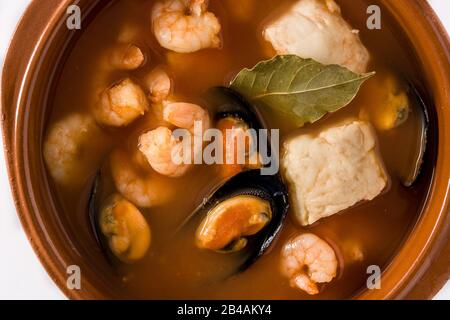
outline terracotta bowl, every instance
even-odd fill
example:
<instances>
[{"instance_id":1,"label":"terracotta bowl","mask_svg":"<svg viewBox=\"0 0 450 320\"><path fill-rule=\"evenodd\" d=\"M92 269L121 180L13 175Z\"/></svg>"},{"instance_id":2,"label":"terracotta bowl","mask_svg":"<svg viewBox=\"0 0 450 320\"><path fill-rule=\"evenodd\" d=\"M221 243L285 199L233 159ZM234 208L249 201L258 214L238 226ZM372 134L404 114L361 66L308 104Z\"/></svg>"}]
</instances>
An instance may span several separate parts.
<instances>
[{"instance_id":1,"label":"terracotta bowl","mask_svg":"<svg viewBox=\"0 0 450 320\"><path fill-rule=\"evenodd\" d=\"M65 222L58 214L43 164L41 146L46 116L46 107L51 99L50 93L61 70L61 65L80 33L67 30L65 23L67 7L74 1L66 0L34 0L26 12L13 38L5 63L1 87L2 125L10 182L20 219L34 249L50 276L69 298L80 299L104 299L117 297L113 283L108 283L101 274L96 274L77 242L76 237L64 228ZM411 47L411 53L417 61L417 67L423 76L423 85L435 108L437 123L436 133L437 159L434 175L427 202L418 221L400 249L383 273L381 290L363 292L355 298L371 299L431 298L450 276L450 214L449 209L450 193L450 48L448 36L426 1L416 0L380 0L383 10L404 34ZM66 270L68 265L79 265L82 271L82 290L69 290L66 285L67 275ZM80 0L79 4L82 9L84 24L88 23L108 1Z\"/></svg>"}]
</instances>

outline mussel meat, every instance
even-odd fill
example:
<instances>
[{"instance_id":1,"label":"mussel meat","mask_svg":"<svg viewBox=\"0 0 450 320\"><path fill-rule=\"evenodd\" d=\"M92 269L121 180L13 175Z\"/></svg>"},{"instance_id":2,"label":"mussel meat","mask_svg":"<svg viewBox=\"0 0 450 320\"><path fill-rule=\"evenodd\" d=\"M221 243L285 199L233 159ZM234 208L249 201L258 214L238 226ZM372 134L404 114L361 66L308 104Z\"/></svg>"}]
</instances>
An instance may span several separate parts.
<instances>
[{"instance_id":1,"label":"mussel meat","mask_svg":"<svg viewBox=\"0 0 450 320\"><path fill-rule=\"evenodd\" d=\"M270 221L272 217L272 212L270 204L267 200L251 195L239 195L223 201L211 209L197 230L196 237L197 246L200 248L219 251L238 251L244 248L248 241L245 237L254 235L261 231Z\"/></svg>"},{"instance_id":2,"label":"mussel meat","mask_svg":"<svg viewBox=\"0 0 450 320\"><path fill-rule=\"evenodd\" d=\"M94 186L89 199L89 217L93 233L99 246L107 258L110 262L114 258L126 263L133 263L143 258L149 249L151 240L151 232L150 227L139 209L121 195L116 193L112 194L105 199L100 207L97 206L99 196L100 174L98 174L94 182Z\"/></svg>"}]
</instances>

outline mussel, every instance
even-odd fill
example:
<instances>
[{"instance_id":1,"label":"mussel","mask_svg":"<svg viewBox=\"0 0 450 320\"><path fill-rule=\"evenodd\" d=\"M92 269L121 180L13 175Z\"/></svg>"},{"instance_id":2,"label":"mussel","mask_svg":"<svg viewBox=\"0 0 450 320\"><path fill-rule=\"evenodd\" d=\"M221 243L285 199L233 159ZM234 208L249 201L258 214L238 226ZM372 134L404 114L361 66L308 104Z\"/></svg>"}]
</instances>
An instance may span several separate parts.
<instances>
[{"instance_id":1,"label":"mussel","mask_svg":"<svg viewBox=\"0 0 450 320\"><path fill-rule=\"evenodd\" d=\"M208 250L219 255L228 255L235 263L234 272L241 272L245 270L267 251L282 228L289 206L287 190L278 172L269 175L264 169L271 164L267 161L263 161L260 168L243 170L232 177L214 190L205 200L186 220L183 224L182 229L187 230L190 237L195 243L199 250ZM216 118L218 122L224 119L234 119L236 123L244 122L248 128L257 129L264 129L264 123L254 107L243 99L239 94L228 88L218 87L209 91L207 100L211 108L216 109ZM278 163L278 158L272 153L269 135L265 135L265 146L271 155L270 160ZM261 141L257 141L257 145L261 145Z\"/></svg>"},{"instance_id":2,"label":"mussel","mask_svg":"<svg viewBox=\"0 0 450 320\"><path fill-rule=\"evenodd\" d=\"M395 141L400 137L404 145L400 146L394 151L403 153L408 152L394 161L393 170L395 174L403 186L410 187L414 185L418 178L423 167L428 141L428 137L430 129L430 119L429 115L432 110L425 102L422 95L417 86L406 79L400 80L389 74L385 76L378 92L379 97L379 101L361 113L363 118L367 117L377 130L389 136L390 142Z\"/></svg>"},{"instance_id":3,"label":"mussel","mask_svg":"<svg viewBox=\"0 0 450 320\"><path fill-rule=\"evenodd\" d=\"M221 253L232 253L237 255L240 265L237 269L242 272L265 253L281 230L285 218L289 207L287 190L279 177L263 175L260 169L243 172L233 177L214 192L207 201L201 204L193 214L190 222L196 226L193 236L199 248L212 250Z\"/></svg>"},{"instance_id":4,"label":"mussel","mask_svg":"<svg viewBox=\"0 0 450 320\"><path fill-rule=\"evenodd\" d=\"M103 239L99 230L98 225L99 227L98 204L98 197L100 188L101 178L101 173L100 171L94 176L92 187L90 191L88 202L88 216L92 234L94 236L95 240L99 246L103 251L106 247L104 245Z\"/></svg>"},{"instance_id":5,"label":"mussel","mask_svg":"<svg viewBox=\"0 0 450 320\"><path fill-rule=\"evenodd\" d=\"M196 235L197 246L204 249L215 250L219 252L238 251L244 248L247 244L247 236L253 236L259 232L271 221L273 214L269 201L254 195L245 194L235 196L220 202L215 207L211 208L197 230Z\"/></svg>"},{"instance_id":6,"label":"mussel","mask_svg":"<svg viewBox=\"0 0 450 320\"><path fill-rule=\"evenodd\" d=\"M236 127L245 127L248 131L247 136L250 136L250 146L248 146L248 156L245 168L250 169L262 168L264 174L273 175L277 175L279 170L279 130L268 130L266 123L258 109L237 92L227 87L216 87L209 90L206 96L206 100L212 110L216 110L215 119L219 127L221 123L227 122L232 124Z\"/></svg>"},{"instance_id":7,"label":"mussel","mask_svg":"<svg viewBox=\"0 0 450 320\"><path fill-rule=\"evenodd\" d=\"M102 252L109 262L112 263L116 260L129 264L136 262L144 257L148 250L151 242L151 231L149 226L139 209L118 193L113 193L100 202L100 188L101 174L99 173L94 180L94 184L90 194L88 212L92 232Z\"/></svg>"},{"instance_id":8,"label":"mussel","mask_svg":"<svg viewBox=\"0 0 450 320\"><path fill-rule=\"evenodd\" d=\"M223 153L221 157L224 162L220 167L220 175L226 179L246 169L253 169L260 168L264 160L256 148L259 144L259 138L256 130L263 128L264 126L254 108L243 99L239 94L228 88L221 87L217 87L210 90L207 95L207 101L211 108L216 110L215 120L217 129L221 131L223 135Z\"/></svg>"},{"instance_id":9,"label":"mussel","mask_svg":"<svg viewBox=\"0 0 450 320\"><path fill-rule=\"evenodd\" d=\"M263 119L257 108L256 108L237 92L227 87L214 87L207 92L206 96L206 100L212 109L216 110L215 120L218 121L225 118L232 118L239 119L246 123L250 128L257 129L262 129L266 127L265 121Z\"/></svg>"},{"instance_id":10,"label":"mussel","mask_svg":"<svg viewBox=\"0 0 450 320\"><path fill-rule=\"evenodd\" d=\"M419 176L422 168L427 147L429 126L430 120L426 103L425 102L418 90L413 84L410 84L408 93L411 112L417 114L418 130L418 138L416 141L415 152L412 156L411 167L406 167L400 177L403 185L407 187L411 187L415 183Z\"/></svg>"}]
</instances>

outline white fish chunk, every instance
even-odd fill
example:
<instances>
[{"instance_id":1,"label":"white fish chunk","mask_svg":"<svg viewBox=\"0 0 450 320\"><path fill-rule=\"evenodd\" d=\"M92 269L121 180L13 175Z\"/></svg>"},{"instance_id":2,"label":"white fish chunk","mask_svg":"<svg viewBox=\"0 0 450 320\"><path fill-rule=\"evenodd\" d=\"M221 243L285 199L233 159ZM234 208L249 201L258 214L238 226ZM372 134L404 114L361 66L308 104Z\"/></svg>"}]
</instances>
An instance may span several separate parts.
<instances>
[{"instance_id":1,"label":"white fish chunk","mask_svg":"<svg viewBox=\"0 0 450 320\"><path fill-rule=\"evenodd\" d=\"M382 161L376 149L376 136L370 124L362 121L353 121L344 125L330 128L316 136L310 135L302 135L292 138L285 143L281 164L284 177L287 182L292 206L297 220L303 226L311 225L320 219L330 216L348 208L364 200L368 201L374 199L387 187L389 179Z\"/></svg>"},{"instance_id":2,"label":"white fish chunk","mask_svg":"<svg viewBox=\"0 0 450 320\"><path fill-rule=\"evenodd\" d=\"M340 8L333 0L299 0L286 12L277 19L265 26L263 33L265 40L271 43L277 54L294 54L304 58L311 58L325 65L336 64L343 66L356 73L366 73L370 56L368 51L361 42L359 36L359 31L354 29L342 18Z\"/></svg>"}]
</instances>

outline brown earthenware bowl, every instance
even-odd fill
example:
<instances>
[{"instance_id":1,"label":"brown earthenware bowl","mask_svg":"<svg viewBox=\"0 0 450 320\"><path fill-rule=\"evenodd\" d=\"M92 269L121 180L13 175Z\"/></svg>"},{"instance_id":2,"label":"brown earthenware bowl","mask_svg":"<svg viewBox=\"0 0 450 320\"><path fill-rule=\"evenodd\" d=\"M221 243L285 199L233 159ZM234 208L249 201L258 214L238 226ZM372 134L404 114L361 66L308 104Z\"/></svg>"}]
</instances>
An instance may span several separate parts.
<instances>
[{"instance_id":1,"label":"brown earthenware bowl","mask_svg":"<svg viewBox=\"0 0 450 320\"><path fill-rule=\"evenodd\" d=\"M5 62L1 87L2 125L10 181L20 219L34 249L53 280L68 297L76 299L98 299L115 298L114 284L106 283L101 275L95 274L77 244L76 237L65 230L63 220L59 218L44 168L41 153L41 144L45 121L45 110L61 65L80 33L68 30L65 25L67 7L74 2L67 0L34 0L24 15L14 36ZM448 36L430 7L424 0L380 0L384 14L388 14L404 33L418 62L417 67L422 74L425 88L431 98L437 117L437 161L433 180L427 202L420 218L401 248L383 273L381 290L363 292L355 298L373 299L431 298L450 276L450 243L449 239L450 223L450 64L450 48ZM108 1L78 0L83 14L83 24L87 24ZM66 285L67 275L66 270L68 265L79 265L82 271L82 290L69 290Z\"/></svg>"}]
</instances>

